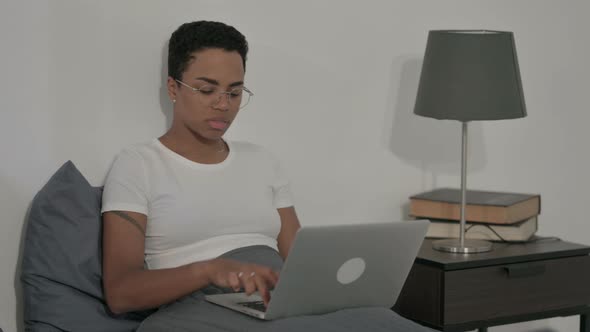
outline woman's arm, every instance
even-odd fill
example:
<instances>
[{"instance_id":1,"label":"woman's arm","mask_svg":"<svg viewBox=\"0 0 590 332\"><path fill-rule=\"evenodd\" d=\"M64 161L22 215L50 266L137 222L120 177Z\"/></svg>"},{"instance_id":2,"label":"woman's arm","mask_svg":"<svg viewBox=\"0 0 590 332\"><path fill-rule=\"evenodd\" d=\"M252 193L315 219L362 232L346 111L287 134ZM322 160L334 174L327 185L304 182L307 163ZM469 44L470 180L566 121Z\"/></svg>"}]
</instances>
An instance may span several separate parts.
<instances>
[{"instance_id":1,"label":"woman's arm","mask_svg":"<svg viewBox=\"0 0 590 332\"><path fill-rule=\"evenodd\" d=\"M114 313L120 313L157 307L191 293L212 283L222 287L232 287L237 290L243 287L248 294L258 290L265 300L269 299L268 288L274 286L278 278L277 274L269 268L225 259L218 259L190 264L175 268L152 270L144 269L144 244L147 219L145 215L139 213L124 211L111 211L103 214L103 281L106 300L110 310Z\"/></svg>"},{"instance_id":2,"label":"woman's arm","mask_svg":"<svg viewBox=\"0 0 590 332\"><path fill-rule=\"evenodd\" d=\"M281 223L281 228L277 240L278 247L279 253L283 259L286 259L297 231L301 227L297 216L294 207L288 207L286 208L281 208L277 209L280 217Z\"/></svg>"}]
</instances>

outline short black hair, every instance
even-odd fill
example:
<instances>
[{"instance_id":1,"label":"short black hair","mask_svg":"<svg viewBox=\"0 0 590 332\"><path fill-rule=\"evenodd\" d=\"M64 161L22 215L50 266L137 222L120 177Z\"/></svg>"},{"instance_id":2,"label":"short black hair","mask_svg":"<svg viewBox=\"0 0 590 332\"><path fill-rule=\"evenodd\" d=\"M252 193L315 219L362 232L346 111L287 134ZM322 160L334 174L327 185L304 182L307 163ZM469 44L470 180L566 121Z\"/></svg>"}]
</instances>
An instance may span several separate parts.
<instances>
[{"instance_id":1,"label":"short black hair","mask_svg":"<svg viewBox=\"0 0 590 332\"><path fill-rule=\"evenodd\" d=\"M218 48L227 51L237 51L241 56L245 71L248 48L248 44L243 34L233 27L220 22L206 21L198 21L183 24L173 32L169 41L168 50L168 75L174 79L182 79L182 74L187 68L193 57L192 53L202 50L214 48Z\"/></svg>"}]
</instances>

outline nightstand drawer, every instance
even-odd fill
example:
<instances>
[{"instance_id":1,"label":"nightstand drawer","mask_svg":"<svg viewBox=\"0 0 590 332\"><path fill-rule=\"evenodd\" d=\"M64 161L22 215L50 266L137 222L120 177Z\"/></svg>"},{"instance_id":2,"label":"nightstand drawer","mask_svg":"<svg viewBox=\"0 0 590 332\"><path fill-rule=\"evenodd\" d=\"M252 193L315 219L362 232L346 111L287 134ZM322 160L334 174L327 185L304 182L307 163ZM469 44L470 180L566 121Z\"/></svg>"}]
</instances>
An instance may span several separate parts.
<instances>
[{"instance_id":1,"label":"nightstand drawer","mask_svg":"<svg viewBox=\"0 0 590 332\"><path fill-rule=\"evenodd\" d=\"M590 256L576 256L572 257L493 266L452 271L447 271L444 275L443 306L444 310L442 320L445 325L452 324L458 324L470 321L487 320L505 316L519 315L583 305L590 303Z\"/></svg>"}]
</instances>

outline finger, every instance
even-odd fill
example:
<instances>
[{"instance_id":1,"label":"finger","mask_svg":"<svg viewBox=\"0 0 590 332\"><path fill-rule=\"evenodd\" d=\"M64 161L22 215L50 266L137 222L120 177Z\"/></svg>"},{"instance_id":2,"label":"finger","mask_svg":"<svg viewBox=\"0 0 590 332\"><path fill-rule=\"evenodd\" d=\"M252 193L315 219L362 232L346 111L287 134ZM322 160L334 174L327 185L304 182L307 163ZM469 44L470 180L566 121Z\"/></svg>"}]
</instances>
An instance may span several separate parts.
<instances>
[{"instance_id":1,"label":"finger","mask_svg":"<svg viewBox=\"0 0 590 332\"><path fill-rule=\"evenodd\" d=\"M228 275L228 280L229 286L233 288L236 292L240 290L241 286L241 282L238 276L238 273L234 272L230 272Z\"/></svg>"},{"instance_id":2,"label":"finger","mask_svg":"<svg viewBox=\"0 0 590 332\"><path fill-rule=\"evenodd\" d=\"M265 306L267 306L270 300L270 294L268 288L267 281L264 277L260 276L254 276L253 278L256 285L256 287L263 301Z\"/></svg>"},{"instance_id":3,"label":"finger","mask_svg":"<svg viewBox=\"0 0 590 332\"><path fill-rule=\"evenodd\" d=\"M276 285L278 282L280 275L278 271L272 270L271 269L270 274L272 282L272 286Z\"/></svg>"},{"instance_id":4,"label":"finger","mask_svg":"<svg viewBox=\"0 0 590 332\"><path fill-rule=\"evenodd\" d=\"M278 274L273 270L269 268L266 268L256 272L264 278L267 285L272 288L275 286L278 281Z\"/></svg>"},{"instance_id":5,"label":"finger","mask_svg":"<svg viewBox=\"0 0 590 332\"><path fill-rule=\"evenodd\" d=\"M247 295L250 295L256 291L256 285L254 281L255 277L254 279L255 273L253 272L247 272L249 273L244 273L244 274L241 279L244 286L244 289Z\"/></svg>"}]
</instances>

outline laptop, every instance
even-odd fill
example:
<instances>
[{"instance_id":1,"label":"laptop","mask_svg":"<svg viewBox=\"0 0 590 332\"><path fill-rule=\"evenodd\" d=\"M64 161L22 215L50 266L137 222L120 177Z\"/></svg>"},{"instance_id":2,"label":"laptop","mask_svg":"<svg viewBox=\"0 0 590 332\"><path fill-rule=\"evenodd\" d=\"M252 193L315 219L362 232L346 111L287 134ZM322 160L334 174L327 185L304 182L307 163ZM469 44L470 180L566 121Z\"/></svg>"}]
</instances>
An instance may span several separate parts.
<instances>
[{"instance_id":1,"label":"laptop","mask_svg":"<svg viewBox=\"0 0 590 332\"><path fill-rule=\"evenodd\" d=\"M258 292L249 296L244 293L235 293L207 295L206 300L212 303L226 307L260 319L267 320L293 316L326 313L346 308L363 307L393 307L408 275L428 229L429 220L413 220L397 222L342 225L306 226L299 229L287 259L283 264L279 279L271 293L271 299L266 309Z\"/></svg>"}]
</instances>

